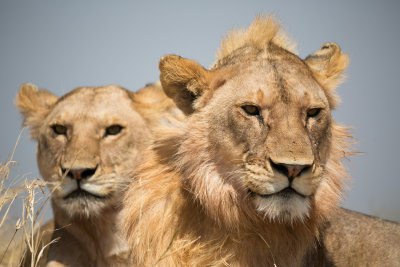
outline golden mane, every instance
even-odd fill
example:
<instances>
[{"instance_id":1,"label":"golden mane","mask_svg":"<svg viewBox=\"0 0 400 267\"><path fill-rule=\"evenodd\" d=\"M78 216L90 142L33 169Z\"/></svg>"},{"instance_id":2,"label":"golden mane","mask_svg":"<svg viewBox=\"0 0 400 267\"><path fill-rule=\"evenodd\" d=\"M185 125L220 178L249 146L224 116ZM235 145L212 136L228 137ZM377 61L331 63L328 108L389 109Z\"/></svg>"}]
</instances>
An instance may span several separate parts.
<instances>
[{"instance_id":1,"label":"golden mane","mask_svg":"<svg viewBox=\"0 0 400 267\"><path fill-rule=\"evenodd\" d=\"M278 221L263 222L253 214L246 212L246 205L234 194L221 188L220 184L215 184L215 170L205 144L187 137L187 128L164 129L146 156L144 162L137 171L138 179L129 188L125 196L122 225L126 233L129 245L133 250L134 262L143 266L151 266L158 262L165 266L223 266L233 260L241 263L241 266L263 266L267 262L269 266L291 266L304 260L304 254L316 252L320 241L319 230L330 215L335 212L342 195L344 184L348 177L345 167L341 160L352 154L349 141L352 137L348 132L348 128L334 123L332 129L332 146L331 157L326 167L326 173L320 189L315 196L312 212L304 222L295 222L289 227ZM213 225L213 229L209 229L208 225ZM188 187L187 182L194 184ZM191 178L186 177L190 173ZM286 257L290 253L291 257Z\"/></svg>"},{"instance_id":2,"label":"golden mane","mask_svg":"<svg viewBox=\"0 0 400 267\"><path fill-rule=\"evenodd\" d=\"M217 56L217 60L221 60L230 55L234 51L245 46L249 46L259 50L263 49L268 44L272 42L276 45L291 52L295 51L296 44L287 34L282 28L280 22L276 20L272 14L265 17L260 14L246 30L240 29L234 29L222 39L220 48L218 49Z\"/></svg>"}]
</instances>

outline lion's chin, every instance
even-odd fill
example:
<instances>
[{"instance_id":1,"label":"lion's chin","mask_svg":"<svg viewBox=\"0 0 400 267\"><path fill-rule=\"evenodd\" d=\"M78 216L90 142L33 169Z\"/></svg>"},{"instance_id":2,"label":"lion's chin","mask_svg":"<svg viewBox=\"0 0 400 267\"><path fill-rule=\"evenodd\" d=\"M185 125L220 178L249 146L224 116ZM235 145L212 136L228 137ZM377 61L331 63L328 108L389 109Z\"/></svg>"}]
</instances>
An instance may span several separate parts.
<instances>
[{"instance_id":1,"label":"lion's chin","mask_svg":"<svg viewBox=\"0 0 400 267\"><path fill-rule=\"evenodd\" d=\"M80 188L79 188L62 198L65 200L77 200L84 199L89 201L93 199L99 199L99 200L107 198L104 196L84 190Z\"/></svg>"},{"instance_id":2,"label":"lion's chin","mask_svg":"<svg viewBox=\"0 0 400 267\"><path fill-rule=\"evenodd\" d=\"M100 216L104 210L108 207L112 205L112 197L105 197L97 196L83 190L76 190L65 197L61 198L54 199L58 207L62 209L66 213L68 217L73 218L88 218L92 217Z\"/></svg>"},{"instance_id":3,"label":"lion's chin","mask_svg":"<svg viewBox=\"0 0 400 267\"><path fill-rule=\"evenodd\" d=\"M309 215L310 208L311 204L310 198L299 194L291 190L284 190L276 194L266 196L253 193L254 197L254 203L256 208L258 212L268 219L282 223L292 223L298 221L304 221Z\"/></svg>"}]
</instances>

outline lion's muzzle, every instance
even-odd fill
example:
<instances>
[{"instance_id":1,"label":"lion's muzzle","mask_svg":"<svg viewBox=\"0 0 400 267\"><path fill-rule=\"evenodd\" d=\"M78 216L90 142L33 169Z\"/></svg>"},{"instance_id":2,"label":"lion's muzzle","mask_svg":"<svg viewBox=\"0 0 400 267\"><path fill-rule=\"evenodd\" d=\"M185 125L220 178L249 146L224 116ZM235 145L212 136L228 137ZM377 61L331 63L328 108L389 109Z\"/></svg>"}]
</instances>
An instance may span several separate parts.
<instances>
[{"instance_id":1,"label":"lion's muzzle","mask_svg":"<svg viewBox=\"0 0 400 267\"><path fill-rule=\"evenodd\" d=\"M65 177L76 180L80 180L89 178L94 175L96 171L98 166L94 167L96 168L88 168L70 169L62 168L62 172Z\"/></svg>"},{"instance_id":2,"label":"lion's muzzle","mask_svg":"<svg viewBox=\"0 0 400 267\"><path fill-rule=\"evenodd\" d=\"M293 180L304 172L305 172L310 169L312 165L308 164L295 164L277 163L273 162L275 161L270 160L271 168L285 175L289 179L289 183L292 183Z\"/></svg>"}]
</instances>

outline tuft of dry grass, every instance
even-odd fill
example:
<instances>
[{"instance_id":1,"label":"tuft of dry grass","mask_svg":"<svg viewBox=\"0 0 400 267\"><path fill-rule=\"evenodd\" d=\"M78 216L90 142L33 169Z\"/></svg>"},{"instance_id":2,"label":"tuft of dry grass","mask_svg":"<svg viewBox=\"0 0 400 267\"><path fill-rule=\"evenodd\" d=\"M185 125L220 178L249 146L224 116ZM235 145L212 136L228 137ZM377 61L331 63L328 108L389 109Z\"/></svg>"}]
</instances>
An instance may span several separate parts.
<instances>
[{"instance_id":1,"label":"tuft of dry grass","mask_svg":"<svg viewBox=\"0 0 400 267\"><path fill-rule=\"evenodd\" d=\"M10 178L11 170L17 164L13 159L20 135L9 159L4 162L0 162L0 266L19 266L23 264L33 267L38 266L40 260L46 247L57 240L53 240L46 244L41 243L43 233L40 230L43 219L43 209L47 206L50 195L44 190L45 184L44 180L38 179L29 180L26 178ZM10 218L10 211L18 205L22 205L22 215L18 218Z\"/></svg>"}]
</instances>

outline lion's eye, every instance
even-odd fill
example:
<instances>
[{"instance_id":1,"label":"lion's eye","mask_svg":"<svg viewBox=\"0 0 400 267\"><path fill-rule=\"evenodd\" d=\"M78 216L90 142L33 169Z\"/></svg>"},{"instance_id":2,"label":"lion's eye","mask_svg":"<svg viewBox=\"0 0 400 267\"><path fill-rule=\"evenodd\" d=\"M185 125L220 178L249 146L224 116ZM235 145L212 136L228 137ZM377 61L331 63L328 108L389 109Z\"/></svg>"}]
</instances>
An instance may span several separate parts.
<instances>
[{"instance_id":1,"label":"lion's eye","mask_svg":"<svg viewBox=\"0 0 400 267\"><path fill-rule=\"evenodd\" d=\"M66 135L67 129L65 126L57 124L53 125L51 127L55 134L60 135Z\"/></svg>"},{"instance_id":2,"label":"lion's eye","mask_svg":"<svg viewBox=\"0 0 400 267\"><path fill-rule=\"evenodd\" d=\"M110 126L106 128L106 132L105 135L116 135L120 133L123 128L122 126L118 125L114 125Z\"/></svg>"},{"instance_id":3,"label":"lion's eye","mask_svg":"<svg viewBox=\"0 0 400 267\"><path fill-rule=\"evenodd\" d=\"M320 108L311 108L313 109L309 109L307 112L307 117L310 118L315 117L319 115L321 110Z\"/></svg>"},{"instance_id":4,"label":"lion's eye","mask_svg":"<svg viewBox=\"0 0 400 267\"><path fill-rule=\"evenodd\" d=\"M247 114L251 116L259 116L260 114L259 108L257 106L251 105L244 105L240 107L247 113L245 114Z\"/></svg>"}]
</instances>

